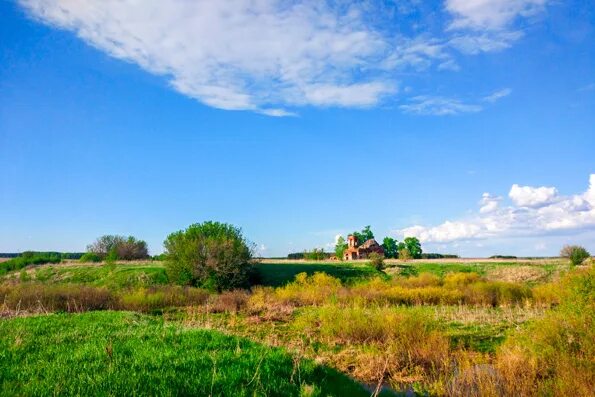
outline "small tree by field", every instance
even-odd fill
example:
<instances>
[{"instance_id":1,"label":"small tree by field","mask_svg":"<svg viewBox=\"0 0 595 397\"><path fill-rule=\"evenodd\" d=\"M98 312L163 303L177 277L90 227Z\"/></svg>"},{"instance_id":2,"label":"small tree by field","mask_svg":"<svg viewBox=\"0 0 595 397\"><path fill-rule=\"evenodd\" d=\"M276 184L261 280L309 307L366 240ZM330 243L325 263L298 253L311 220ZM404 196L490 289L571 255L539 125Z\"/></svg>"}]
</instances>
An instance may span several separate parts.
<instances>
[{"instance_id":1,"label":"small tree by field","mask_svg":"<svg viewBox=\"0 0 595 397\"><path fill-rule=\"evenodd\" d=\"M105 235L100 237L93 243L87 247L87 251L96 255L104 260L108 258L111 260L131 260L144 259L148 258L148 249L145 241L137 239L131 235L127 237L118 235Z\"/></svg>"},{"instance_id":2,"label":"small tree by field","mask_svg":"<svg viewBox=\"0 0 595 397\"><path fill-rule=\"evenodd\" d=\"M409 252L412 258L416 259L420 259L423 251L422 252L421 244L418 238L414 237L406 237L404 240L404 244L407 249Z\"/></svg>"},{"instance_id":3,"label":"small tree by field","mask_svg":"<svg viewBox=\"0 0 595 397\"><path fill-rule=\"evenodd\" d=\"M403 261L407 261L411 259L412 257L410 252L409 249L404 247L399 250L399 259Z\"/></svg>"},{"instance_id":4,"label":"small tree by field","mask_svg":"<svg viewBox=\"0 0 595 397\"><path fill-rule=\"evenodd\" d=\"M390 259L395 258L397 258L398 254L398 244L396 240L390 237L385 237L383 240L382 248L384 249L384 255L385 257Z\"/></svg>"},{"instance_id":5,"label":"small tree by field","mask_svg":"<svg viewBox=\"0 0 595 397\"><path fill-rule=\"evenodd\" d=\"M164 243L166 257L165 264L167 273L170 280L176 283L184 285L192 285L218 291L244 287L248 286L253 250L252 245L247 242L240 229L229 224L209 221L203 223L190 225L187 229L170 234Z\"/></svg>"},{"instance_id":6,"label":"small tree by field","mask_svg":"<svg viewBox=\"0 0 595 397\"><path fill-rule=\"evenodd\" d=\"M368 257L370 265L376 269L376 270L380 271L384 270L385 266L384 261L384 257L376 252L371 252Z\"/></svg>"},{"instance_id":7,"label":"small tree by field","mask_svg":"<svg viewBox=\"0 0 595 397\"><path fill-rule=\"evenodd\" d=\"M339 260L343 260L344 253L348 246L343 236L339 236L336 243L335 248L335 255Z\"/></svg>"},{"instance_id":8,"label":"small tree by field","mask_svg":"<svg viewBox=\"0 0 595 397\"><path fill-rule=\"evenodd\" d=\"M575 245L565 245L560 252L560 256L564 258L568 258L573 266L581 265L586 259L590 258L590 254L584 247Z\"/></svg>"}]
</instances>

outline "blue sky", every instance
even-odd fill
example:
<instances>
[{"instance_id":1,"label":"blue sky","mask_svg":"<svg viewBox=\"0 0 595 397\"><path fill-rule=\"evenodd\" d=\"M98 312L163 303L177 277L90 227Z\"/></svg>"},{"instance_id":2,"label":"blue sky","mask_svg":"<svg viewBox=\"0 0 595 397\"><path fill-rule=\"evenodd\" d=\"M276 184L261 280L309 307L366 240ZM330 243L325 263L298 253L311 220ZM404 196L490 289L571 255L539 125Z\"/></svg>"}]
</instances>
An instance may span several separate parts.
<instances>
[{"instance_id":1,"label":"blue sky","mask_svg":"<svg viewBox=\"0 0 595 397\"><path fill-rule=\"evenodd\" d=\"M595 252L595 7L588 1L506 0L468 0L377 2L248 1L208 2L22 0L0 2L0 253L29 249L79 251L101 234L131 234L148 241L152 253L159 253L166 235L197 221L216 220L238 224L264 255L283 255L308 248L332 246L335 237L370 224L377 237L415 235L421 238L425 250L472 256L499 254L552 255L565 243L580 243Z\"/></svg>"}]
</instances>

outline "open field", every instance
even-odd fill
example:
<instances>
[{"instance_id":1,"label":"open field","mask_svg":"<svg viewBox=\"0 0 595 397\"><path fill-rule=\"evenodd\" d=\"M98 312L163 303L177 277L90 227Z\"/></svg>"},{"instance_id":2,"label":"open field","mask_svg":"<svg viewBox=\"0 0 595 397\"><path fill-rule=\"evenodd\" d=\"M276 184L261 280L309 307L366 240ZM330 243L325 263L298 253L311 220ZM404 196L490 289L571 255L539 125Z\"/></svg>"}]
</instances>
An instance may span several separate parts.
<instances>
[{"instance_id":1,"label":"open field","mask_svg":"<svg viewBox=\"0 0 595 397\"><path fill-rule=\"evenodd\" d=\"M0 321L3 363L13 363L2 367L2 391L7 395L19 387L34 394L77 394L87 380L98 394L141 391L140 385L148 383L147 394L179 394L180 390L192 390L199 394L228 395L232 389L236 395L369 395L375 391L447 395L524 395L563 394L573 389L574 395L590 395L595 369L589 355L593 350L594 274L592 265L574 269L561 260L503 261L426 261L390 262L383 273L361 262L316 263L267 261L256 266L258 284L249 289L218 293L170 284L162 262L152 261L107 265L72 262L35 266L0 277L0 312L6 319ZM69 367L86 368L94 374L90 381L85 377L86 369L73 378L67 377ZM557 335L572 335L568 346ZM159 382L151 380L156 372L164 375ZM114 311L148 312L149 316ZM116 356L116 352L135 352L125 357ZM149 343L136 346L140 338ZM40 364L22 367L27 362Z\"/></svg>"}]
</instances>

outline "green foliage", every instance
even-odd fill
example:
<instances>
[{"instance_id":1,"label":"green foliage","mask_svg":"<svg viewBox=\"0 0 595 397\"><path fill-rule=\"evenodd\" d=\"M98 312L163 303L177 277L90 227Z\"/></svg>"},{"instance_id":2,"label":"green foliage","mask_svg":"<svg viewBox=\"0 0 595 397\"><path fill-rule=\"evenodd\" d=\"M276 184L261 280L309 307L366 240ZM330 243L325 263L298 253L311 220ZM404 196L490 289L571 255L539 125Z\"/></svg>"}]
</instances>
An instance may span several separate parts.
<instances>
[{"instance_id":1,"label":"green foliage","mask_svg":"<svg viewBox=\"0 0 595 397\"><path fill-rule=\"evenodd\" d=\"M249 274L251 269L252 251L251 247L243 235L240 229L229 224L208 221L201 224L193 224L186 229L170 234L164 242L167 258L165 263L168 275L171 281L184 285L192 285L214 290L222 290L246 287L249 283Z\"/></svg>"},{"instance_id":2,"label":"green foliage","mask_svg":"<svg viewBox=\"0 0 595 397\"><path fill-rule=\"evenodd\" d=\"M323 260L327 258L327 255L322 248L315 248L310 251L304 251L304 259L309 260L317 261L318 260Z\"/></svg>"},{"instance_id":3,"label":"green foliage","mask_svg":"<svg viewBox=\"0 0 595 397\"><path fill-rule=\"evenodd\" d=\"M590 254L584 247L575 245L571 246L567 245L562 248L561 252L561 256L569 259L572 265L575 266L582 264L584 261L590 257Z\"/></svg>"},{"instance_id":4,"label":"green foliage","mask_svg":"<svg viewBox=\"0 0 595 397\"><path fill-rule=\"evenodd\" d=\"M211 396L299 396L302 390L320 390L322 396L365 396L370 395L360 385L334 370L307 360L299 360L281 349L268 347L244 339L206 330L193 330L165 324L161 319L129 313L96 312L79 315L55 315L12 319L0 322L0 374L2 395L184 395Z\"/></svg>"},{"instance_id":5,"label":"green foliage","mask_svg":"<svg viewBox=\"0 0 595 397\"><path fill-rule=\"evenodd\" d=\"M377 271L381 271L385 268L383 256L375 252L371 252L368 257L370 265L376 269Z\"/></svg>"},{"instance_id":6,"label":"green foliage","mask_svg":"<svg viewBox=\"0 0 595 397\"><path fill-rule=\"evenodd\" d=\"M422 252L422 250L420 242L418 238L414 237L407 237L404 239L404 243L412 258L417 259L421 258Z\"/></svg>"},{"instance_id":7,"label":"green foliage","mask_svg":"<svg viewBox=\"0 0 595 397\"><path fill-rule=\"evenodd\" d=\"M335 255L339 260L343 260L344 253L348 246L343 236L339 236L336 243L335 248Z\"/></svg>"},{"instance_id":8,"label":"green foliage","mask_svg":"<svg viewBox=\"0 0 595 397\"><path fill-rule=\"evenodd\" d=\"M398 257L398 242L394 239L390 237L385 237L383 240L382 247L384 250L384 255L386 258L393 259Z\"/></svg>"},{"instance_id":9,"label":"green foliage","mask_svg":"<svg viewBox=\"0 0 595 397\"><path fill-rule=\"evenodd\" d=\"M95 263L97 262L101 262L101 257L95 253L91 252L87 252L80 257L79 261L82 263L87 263L91 262Z\"/></svg>"},{"instance_id":10,"label":"green foliage","mask_svg":"<svg viewBox=\"0 0 595 397\"><path fill-rule=\"evenodd\" d=\"M360 233L356 231L351 234L353 235L357 238L358 244L361 244L365 242L370 239L374 239L374 235L370 228L368 224Z\"/></svg>"},{"instance_id":11,"label":"green foliage","mask_svg":"<svg viewBox=\"0 0 595 397\"><path fill-rule=\"evenodd\" d=\"M49 263L61 263L61 254L57 252L40 252L26 251L17 257L0 263L0 275L10 271L19 270L30 265L37 265Z\"/></svg>"}]
</instances>

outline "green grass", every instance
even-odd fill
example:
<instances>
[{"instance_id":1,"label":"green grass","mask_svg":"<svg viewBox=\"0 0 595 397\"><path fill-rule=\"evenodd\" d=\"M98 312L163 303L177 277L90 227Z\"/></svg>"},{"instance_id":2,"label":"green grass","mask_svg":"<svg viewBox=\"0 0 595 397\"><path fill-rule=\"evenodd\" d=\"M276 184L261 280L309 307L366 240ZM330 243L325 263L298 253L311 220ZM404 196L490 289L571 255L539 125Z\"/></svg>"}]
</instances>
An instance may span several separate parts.
<instances>
[{"instance_id":1,"label":"green grass","mask_svg":"<svg viewBox=\"0 0 595 397\"><path fill-rule=\"evenodd\" d=\"M164 266L159 263L133 264L125 264L119 263L115 265L79 266L45 266L34 270L33 279L39 282L50 284L63 284L67 283L82 284L99 287L106 287L113 290L125 288L132 288L166 284L168 281Z\"/></svg>"},{"instance_id":2,"label":"green grass","mask_svg":"<svg viewBox=\"0 0 595 397\"><path fill-rule=\"evenodd\" d=\"M364 396L370 395L360 385L334 370L306 360L297 360L282 349L268 347L237 337L227 336L215 331L185 329L178 326L164 324L162 319L124 312L92 312L80 315L56 315L22 318L0 321L0 395L177 395L250 396L258 395L279 396L297 396L304 391L312 391L307 395Z\"/></svg>"},{"instance_id":3,"label":"green grass","mask_svg":"<svg viewBox=\"0 0 595 397\"><path fill-rule=\"evenodd\" d=\"M415 276L421 273L431 273L441 277L448 273L455 272L466 272L464 273L475 272L482 276L486 276L490 271L505 267L506 268L514 268L522 266L535 266L543 269L549 279L554 272L564 266L558 263L553 263L538 264L529 262L525 263L519 262L488 262L466 263L453 261L453 262L436 263L428 262L430 263L418 262L404 263L391 265L399 270L399 275L406 276Z\"/></svg>"},{"instance_id":4,"label":"green grass","mask_svg":"<svg viewBox=\"0 0 595 397\"><path fill-rule=\"evenodd\" d=\"M303 272L311 275L317 272L322 272L339 279L344 283L348 284L365 279L375 277L383 274L371 267L364 264L336 263L301 263L297 264L289 263L268 263L255 265L258 276L259 284L267 286L281 286L293 281L296 275Z\"/></svg>"}]
</instances>

